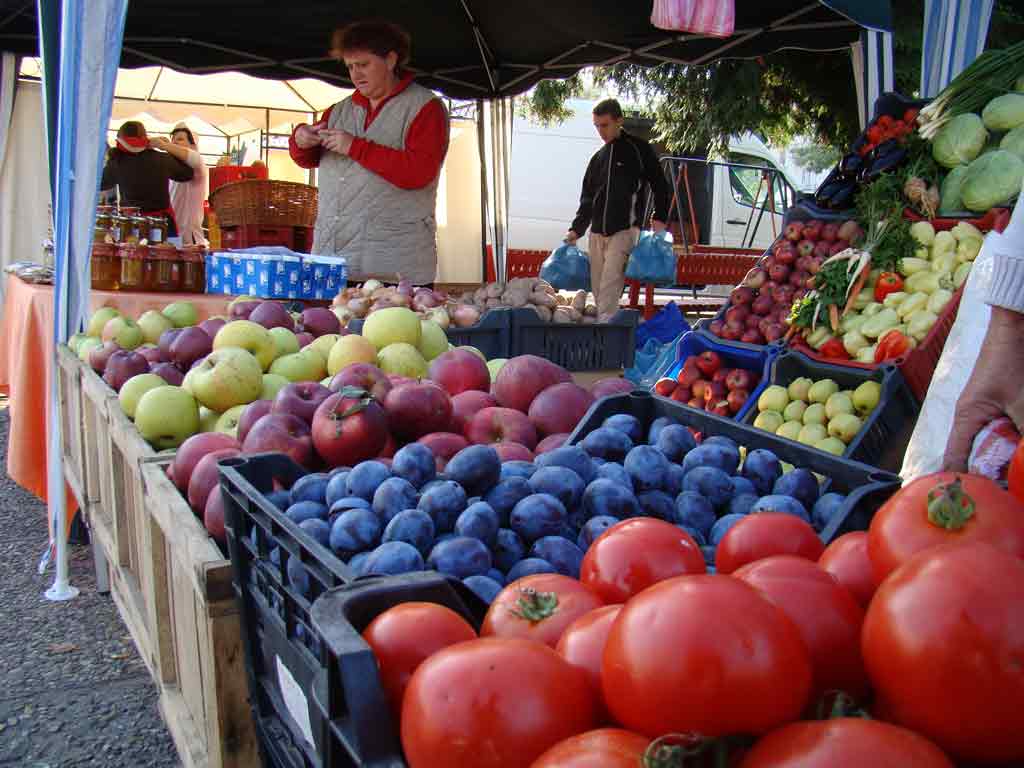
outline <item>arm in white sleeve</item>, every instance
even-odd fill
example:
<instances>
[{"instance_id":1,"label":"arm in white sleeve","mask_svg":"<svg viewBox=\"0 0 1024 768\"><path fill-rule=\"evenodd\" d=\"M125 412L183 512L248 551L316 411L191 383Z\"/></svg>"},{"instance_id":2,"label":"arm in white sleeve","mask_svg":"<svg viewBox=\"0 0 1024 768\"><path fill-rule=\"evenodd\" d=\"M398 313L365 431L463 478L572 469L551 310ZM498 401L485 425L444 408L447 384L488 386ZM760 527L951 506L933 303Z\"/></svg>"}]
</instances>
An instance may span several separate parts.
<instances>
[{"instance_id":1,"label":"arm in white sleeve","mask_svg":"<svg viewBox=\"0 0 1024 768\"><path fill-rule=\"evenodd\" d=\"M996 235L993 264L993 272L987 300L990 305L1011 310L1018 313L1024 313L1024 206L1019 201L1013 212L1010 223L1001 235Z\"/></svg>"}]
</instances>

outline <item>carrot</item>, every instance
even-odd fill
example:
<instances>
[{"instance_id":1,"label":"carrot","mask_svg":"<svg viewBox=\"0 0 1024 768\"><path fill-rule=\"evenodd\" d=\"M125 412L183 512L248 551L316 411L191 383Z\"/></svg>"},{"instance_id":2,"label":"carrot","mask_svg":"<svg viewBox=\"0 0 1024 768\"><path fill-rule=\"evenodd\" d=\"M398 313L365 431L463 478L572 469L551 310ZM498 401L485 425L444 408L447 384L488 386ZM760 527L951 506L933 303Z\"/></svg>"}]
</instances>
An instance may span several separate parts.
<instances>
[{"instance_id":1,"label":"carrot","mask_svg":"<svg viewBox=\"0 0 1024 768\"><path fill-rule=\"evenodd\" d=\"M834 332L839 330L840 324L840 318L838 306L834 304L829 304L829 318L831 327Z\"/></svg>"},{"instance_id":2,"label":"carrot","mask_svg":"<svg viewBox=\"0 0 1024 768\"><path fill-rule=\"evenodd\" d=\"M852 309L857 297L862 290L868 278L870 271L870 264L866 264L862 269L857 279L850 292L850 294L842 311L842 316L845 317L848 312Z\"/></svg>"},{"instance_id":3,"label":"carrot","mask_svg":"<svg viewBox=\"0 0 1024 768\"><path fill-rule=\"evenodd\" d=\"M793 337L797 330L797 326L791 325L787 331L785 335L783 340L787 342Z\"/></svg>"}]
</instances>

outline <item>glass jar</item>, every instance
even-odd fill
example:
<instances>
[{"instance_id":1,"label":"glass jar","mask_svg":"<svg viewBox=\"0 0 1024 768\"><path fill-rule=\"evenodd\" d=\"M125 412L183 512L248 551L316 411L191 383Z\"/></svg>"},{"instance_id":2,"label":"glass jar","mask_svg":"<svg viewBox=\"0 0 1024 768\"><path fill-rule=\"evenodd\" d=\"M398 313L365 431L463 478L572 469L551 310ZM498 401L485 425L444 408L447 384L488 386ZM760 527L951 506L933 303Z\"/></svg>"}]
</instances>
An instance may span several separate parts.
<instances>
[{"instance_id":1,"label":"glass jar","mask_svg":"<svg viewBox=\"0 0 1024 768\"><path fill-rule=\"evenodd\" d=\"M128 243L148 245L148 221L145 217L139 216L127 217L127 227L124 239Z\"/></svg>"},{"instance_id":2,"label":"glass jar","mask_svg":"<svg viewBox=\"0 0 1024 768\"><path fill-rule=\"evenodd\" d=\"M115 291L119 289L121 267L117 247L110 243L93 243L90 266L91 278L91 287L95 290L102 290Z\"/></svg>"},{"instance_id":3,"label":"glass jar","mask_svg":"<svg viewBox=\"0 0 1024 768\"><path fill-rule=\"evenodd\" d=\"M166 242L168 226L165 216L153 216L151 217L145 217L148 232L147 237L149 246L156 245Z\"/></svg>"},{"instance_id":4,"label":"glass jar","mask_svg":"<svg viewBox=\"0 0 1024 768\"><path fill-rule=\"evenodd\" d=\"M110 236L110 241L116 244L122 242L126 231L128 222L127 218L119 214L112 214L110 218L111 222L109 230Z\"/></svg>"},{"instance_id":5,"label":"glass jar","mask_svg":"<svg viewBox=\"0 0 1024 768\"><path fill-rule=\"evenodd\" d=\"M141 212L141 208L136 206L123 206L119 208L120 215L128 217L140 216Z\"/></svg>"},{"instance_id":6,"label":"glass jar","mask_svg":"<svg viewBox=\"0 0 1024 768\"><path fill-rule=\"evenodd\" d=\"M143 276L144 272L144 261L149 247L135 243L123 242L117 246L117 253L120 260L120 273L119 290L140 291L144 290Z\"/></svg>"},{"instance_id":7,"label":"glass jar","mask_svg":"<svg viewBox=\"0 0 1024 768\"><path fill-rule=\"evenodd\" d=\"M202 245L188 245L181 251L181 278L180 291L188 293L205 293L205 262L206 248Z\"/></svg>"},{"instance_id":8,"label":"glass jar","mask_svg":"<svg viewBox=\"0 0 1024 768\"><path fill-rule=\"evenodd\" d=\"M112 224L113 210L113 206L97 206L97 211L94 230L94 242L102 243L105 242L111 242L110 231Z\"/></svg>"},{"instance_id":9,"label":"glass jar","mask_svg":"<svg viewBox=\"0 0 1024 768\"><path fill-rule=\"evenodd\" d=\"M143 282L144 290L158 292L175 292L180 289L181 279L181 263L177 249L168 242L158 245L149 246L143 260Z\"/></svg>"}]
</instances>

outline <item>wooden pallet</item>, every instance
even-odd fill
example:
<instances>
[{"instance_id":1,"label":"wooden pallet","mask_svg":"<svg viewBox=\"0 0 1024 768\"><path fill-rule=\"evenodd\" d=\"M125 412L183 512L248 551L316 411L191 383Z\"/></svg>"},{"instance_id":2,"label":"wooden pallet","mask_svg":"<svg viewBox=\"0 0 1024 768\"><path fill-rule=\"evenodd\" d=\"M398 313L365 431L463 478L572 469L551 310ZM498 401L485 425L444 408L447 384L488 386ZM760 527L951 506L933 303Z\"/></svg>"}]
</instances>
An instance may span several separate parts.
<instances>
[{"instance_id":1,"label":"wooden pallet","mask_svg":"<svg viewBox=\"0 0 1024 768\"><path fill-rule=\"evenodd\" d=\"M153 587L153 642L158 661L161 710L186 768L241 768L259 764L258 746L249 703L239 610L234 595L232 567L165 473L170 461L166 456L142 460L141 477L144 488L147 537L150 543L149 561Z\"/></svg>"}]
</instances>

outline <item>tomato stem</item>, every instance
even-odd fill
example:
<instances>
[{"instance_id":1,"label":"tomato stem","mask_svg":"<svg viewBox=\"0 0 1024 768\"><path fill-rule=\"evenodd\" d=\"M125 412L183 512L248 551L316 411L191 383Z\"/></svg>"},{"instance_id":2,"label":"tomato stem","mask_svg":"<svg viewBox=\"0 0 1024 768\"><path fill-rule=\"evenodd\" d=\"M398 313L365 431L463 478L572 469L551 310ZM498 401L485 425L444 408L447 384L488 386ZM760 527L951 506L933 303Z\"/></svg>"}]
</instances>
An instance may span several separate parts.
<instances>
[{"instance_id":1,"label":"tomato stem","mask_svg":"<svg viewBox=\"0 0 1024 768\"><path fill-rule=\"evenodd\" d=\"M935 526L954 531L962 529L973 515L975 510L975 504L973 500L964 490L959 476L955 476L954 482L939 484L928 493L927 509L929 521Z\"/></svg>"},{"instance_id":2,"label":"tomato stem","mask_svg":"<svg viewBox=\"0 0 1024 768\"><path fill-rule=\"evenodd\" d=\"M831 690L824 693L817 705L816 720L826 720L851 717L857 717L865 719L871 719L869 714L857 705L857 701L846 692L839 690Z\"/></svg>"},{"instance_id":3,"label":"tomato stem","mask_svg":"<svg viewBox=\"0 0 1024 768\"><path fill-rule=\"evenodd\" d=\"M708 739L696 734L667 734L651 742L644 754L642 760L643 768L686 768L708 765L708 756L712 759L713 768L728 768L730 756L732 739L728 737Z\"/></svg>"},{"instance_id":4,"label":"tomato stem","mask_svg":"<svg viewBox=\"0 0 1024 768\"><path fill-rule=\"evenodd\" d=\"M516 602L516 609L511 611L514 615L534 623L542 621L555 613L558 606L558 595L554 592L539 592L532 588L527 587L519 590L520 595Z\"/></svg>"}]
</instances>

